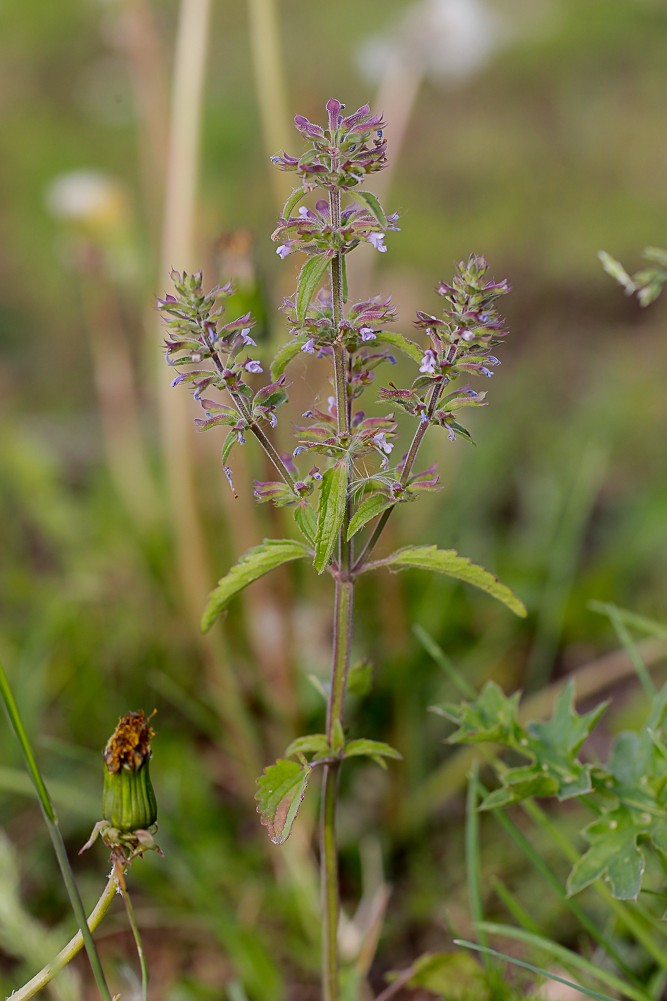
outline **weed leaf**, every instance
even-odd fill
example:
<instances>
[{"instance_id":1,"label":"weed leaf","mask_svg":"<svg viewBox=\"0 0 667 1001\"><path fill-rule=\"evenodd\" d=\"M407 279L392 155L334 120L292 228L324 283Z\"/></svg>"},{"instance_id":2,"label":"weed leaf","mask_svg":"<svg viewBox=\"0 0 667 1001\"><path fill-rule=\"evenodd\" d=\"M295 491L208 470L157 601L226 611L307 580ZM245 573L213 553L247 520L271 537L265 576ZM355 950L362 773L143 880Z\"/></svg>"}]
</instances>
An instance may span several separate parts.
<instances>
[{"instance_id":1,"label":"weed leaf","mask_svg":"<svg viewBox=\"0 0 667 1001\"><path fill-rule=\"evenodd\" d=\"M346 458L338 462L324 473L320 488L317 531L314 566L317 572L321 574L330 562L342 523L345 515L349 469Z\"/></svg>"},{"instance_id":2,"label":"weed leaf","mask_svg":"<svg viewBox=\"0 0 667 1001\"><path fill-rule=\"evenodd\" d=\"M262 825L266 827L271 841L275 844L283 844L289 836L293 824L306 791L311 769L308 764L279 759L276 763L267 767L257 781L258 788L255 798Z\"/></svg>"},{"instance_id":3,"label":"weed leaf","mask_svg":"<svg viewBox=\"0 0 667 1001\"><path fill-rule=\"evenodd\" d=\"M207 632L232 599L247 586L273 569L287 562L308 556L310 552L304 543L294 540L265 540L259 545L248 550L221 580L211 594L203 615L201 626L203 632Z\"/></svg>"},{"instance_id":4,"label":"weed leaf","mask_svg":"<svg viewBox=\"0 0 667 1001\"><path fill-rule=\"evenodd\" d=\"M296 309L298 322L302 324L305 319L309 305L330 262L328 257L320 254L309 259L304 265L298 277L296 297Z\"/></svg>"},{"instance_id":5,"label":"weed leaf","mask_svg":"<svg viewBox=\"0 0 667 1001\"><path fill-rule=\"evenodd\" d=\"M387 558L367 564L364 570L382 566L395 570L414 568L428 570L462 580L483 590L504 604L517 615L523 617L527 614L525 607L515 594L494 575L483 568L458 555L455 550L442 550L434 546L403 547Z\"/></svg>"}]
</instances>

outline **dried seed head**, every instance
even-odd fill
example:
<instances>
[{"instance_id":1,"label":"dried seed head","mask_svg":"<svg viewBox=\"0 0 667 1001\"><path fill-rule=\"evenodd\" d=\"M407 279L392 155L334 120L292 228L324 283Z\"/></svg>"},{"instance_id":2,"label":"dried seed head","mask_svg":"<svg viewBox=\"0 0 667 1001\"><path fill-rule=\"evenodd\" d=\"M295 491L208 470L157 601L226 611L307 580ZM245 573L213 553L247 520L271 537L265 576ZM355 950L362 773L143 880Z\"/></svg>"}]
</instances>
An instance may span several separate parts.
<instances>
[{"instance_id":1,"label":"dried seed head","mask_svg":"<svg viewBox=\"0 0 667 1001\"><path fill-rule=\"evenodd\" d=\"M117 727L106 745L103 756L108 772L112 774L121 770L138 771L151 756L150 741L156 735L150 724L150 720L154 714L147 718L144 711L140 710L136 712L129 712L120 718Z\"/></svg>"}]
</instances>

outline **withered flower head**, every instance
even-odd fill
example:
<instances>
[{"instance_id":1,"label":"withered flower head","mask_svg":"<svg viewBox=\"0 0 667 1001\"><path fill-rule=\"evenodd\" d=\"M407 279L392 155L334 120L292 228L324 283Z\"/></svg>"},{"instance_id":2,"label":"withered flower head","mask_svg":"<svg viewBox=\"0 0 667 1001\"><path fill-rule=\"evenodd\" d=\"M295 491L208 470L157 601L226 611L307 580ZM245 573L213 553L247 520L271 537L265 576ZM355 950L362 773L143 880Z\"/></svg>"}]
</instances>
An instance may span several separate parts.
<instances>
[{"instance_id":1,"label":"withered flower head","mask_svg":"<svg viewBox=\"0 0 667 1001\"><path fill-rule=\"evenodd\" d=\"M118 725L106 745L103 756L108 772L116 773L123 769L137 772L151 756L150 742L156 733L150 725L150 720L154 714L147 718L143 710L129 712L119 718Z\"/></svg>"}]
</instances>

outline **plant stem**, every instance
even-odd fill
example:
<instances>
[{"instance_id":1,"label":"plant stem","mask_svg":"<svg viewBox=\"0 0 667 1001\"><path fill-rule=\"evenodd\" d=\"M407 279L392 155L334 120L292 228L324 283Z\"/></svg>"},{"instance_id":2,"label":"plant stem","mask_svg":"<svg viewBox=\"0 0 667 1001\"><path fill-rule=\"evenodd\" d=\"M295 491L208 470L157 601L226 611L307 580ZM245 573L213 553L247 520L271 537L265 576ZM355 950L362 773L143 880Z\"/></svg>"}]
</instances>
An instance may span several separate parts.
<instances>
[{"instance_id":1,"label":"plant stem","mask_svg":"<svg viewBox=\"0 0 667 1001\"><path fill-rule=\"evenodd\" d=\"M324 766L320 838L321 852L320 864L321 873L323 923L322 934L322 981L323 1001L339 1001L339 959L337 938L340 906L337 847L336 842L336 809L340 764L338 760ZM338 539L338 565L335 577L333 644L331 686L328 700L326 730L329 744L332 748L343 723L345 698L350 661L354 588L351 566L352 559L351 544L346 539L350 513L349 499ZM334 344L334 376L339 436L349 436L351 416L347 390L347 351L338 336ZM337 254L332 261L331 274L333 325L339 333L343 313L342 256ZM330 213L333 228L340 226L340 190L332 190L329 194ZM332 146L336 146L332 122Z\"/></svg>"},{"instance_id":2,"label":"plant stem","mask_svg":"<svg viewBox=\"0 0 667 1001\"><path fill-rule=\"evenodd\" d=\"M114 868L127 913L128 919L135 942L139 959L141 971L142 995L141 993L142 1001L147 1001L148 997L148 968L140 932L136 919L133 907L125 881L123 870L119 863L116 863Z\"/></svg>"},{"instance_id":3,"label":"plant stem","mask_svg":"<svg viewBox=\"0 0 667 1001\"><path fill-rule=\"evenodd\" d=\"M47 964L29 981L11 995L12 1001L28 1001L45 988L55 976L76 956L83 946L83 936L79 930L56 956ZM117 891L118 883L118 878L114 869L109 877L107 884L103 892L88 919L87 923L91 933L98 927L106 913Z\"/></svg>"},{"instance_id":4,"label":"plant stem","mask_svg":"<svg viewBox=\"0 0 667 1001\"><path fill-rule=\"evenodd\" d=\"M425 434L429 426L443 388L444 380L439 380L433 388L429 402L425 420L420 421L413 437L403 468L400 480L402 486L406 485L411 473L420 447ZM367 561L382 533L390 516L396 505L393 506L384 511L361 553L353 566L353 573L358 572Z\"/></svg>"},{"instance_id":5,"label":"plant stem","mask_svg":"<svg viewBox=\"0 0 667 1001\"><path fill-rule=\"evenodd\" d=\"M34 785L70 901L71 906L79 927L93 974L103 1001L111 1001L110 993L92 935L89 929L85 912L63 840L55 810L37 763L4 670L0 662L0 694L9 718L10 724L20 745L28 771Z\"/></svg>"}]
</instances>

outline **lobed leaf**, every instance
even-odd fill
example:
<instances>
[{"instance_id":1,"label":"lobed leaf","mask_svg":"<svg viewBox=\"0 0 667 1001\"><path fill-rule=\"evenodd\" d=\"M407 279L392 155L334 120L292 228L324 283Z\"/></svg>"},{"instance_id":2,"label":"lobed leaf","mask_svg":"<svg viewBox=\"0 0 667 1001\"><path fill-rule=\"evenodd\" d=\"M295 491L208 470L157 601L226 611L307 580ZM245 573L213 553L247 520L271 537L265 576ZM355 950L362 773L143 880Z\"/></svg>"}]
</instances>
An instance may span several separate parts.
<instances>
[{"instance_id":1,"label":"lobed leaf","mask_svg":"<svg viewBox=\"0 0 667 1001\"><path fill-rule=\"evenodd\" d=\"M311 769L308 764L280 759L274 764L267 767L257 781L258 788L255 798L262 825L266 827L271 841L275 844L283 844L290 835L293 824L306 791Z\"/></svg>"},{"instance_id":2,"label":"lobed leaf","mask_svg":"<svg viewBox=\"0 0 667 1001\"><path fill-rule=\"evenodd\" d=\"M241 590L270 571L287 562L308 556L310 551L302 542L287 539L275 540L268 539L247 551L225 576L220 579L216 588L212 591L203 615L201 626L203 632L207 632L217 618L225 609L230 602Z\"/></svg>"},{"instance_id":3,"label":"lobed leaf","mask_svg":"<svg viewBox=\"0 0 667 1001\"><path fill-rule=\"evenodd\" d=\"M525 617L527 613L524 605L516 595L493 574L481 567L472 563L466 558L460 556L453 550L442 550L433 545L427 546L403 547L388 557L365 565L362 572L381 566L385 566L393 570L416 568L444 574L471 584L485 591L504 604L518 616Z\"/></svg>"},{"instance_id":4,"label":"lobed leaf","mask_svg":"<svg viewBox=\"0 0 667 1001\"><path fill-rule=\"evenodd\" d=\"M322 573L330 562L345 515L349 470L347 457L334 465L325 472L321 481L314 566L318 573Z\"/></svg>"}]
</instances>

